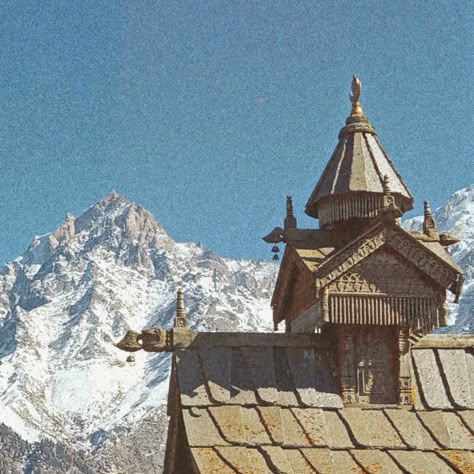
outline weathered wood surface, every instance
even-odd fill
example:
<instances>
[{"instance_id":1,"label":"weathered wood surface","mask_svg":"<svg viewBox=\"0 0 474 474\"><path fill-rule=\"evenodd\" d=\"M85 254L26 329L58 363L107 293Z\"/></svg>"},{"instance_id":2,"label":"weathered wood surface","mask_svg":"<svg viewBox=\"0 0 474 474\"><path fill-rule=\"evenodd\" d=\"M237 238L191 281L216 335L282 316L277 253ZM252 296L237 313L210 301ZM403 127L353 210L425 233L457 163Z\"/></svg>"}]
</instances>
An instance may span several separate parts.
<instances>
[{"instance_id":1,"label":"weathered wood surface","mask_svg":"<svg viewBox=\"0 0 474 474\"><path fill-rule=\"evenodd\" d=\"M474 348L474 335L465 334L467 335L459 334L445 335L441 335L431 334L433 335L428 335L419 340L412 348L414 350L418 349L439 348L447 348L451 349L458 348Z\"/></svg>"},{"instance_id":2,"label":"weathered wood surface","mask_svg":"<svg viewBox=\"0 0 474 474\"><path fill-rule=\"evenodd\" d=\"M311 348L328 348L330 343L318 334L312 334L264 333L208 332L179 331L173 330L173 347L176 349L204 347L217 347L221 346L228 347L285 347L302 348L306 347Z\"/></svg>"}]
</instances>

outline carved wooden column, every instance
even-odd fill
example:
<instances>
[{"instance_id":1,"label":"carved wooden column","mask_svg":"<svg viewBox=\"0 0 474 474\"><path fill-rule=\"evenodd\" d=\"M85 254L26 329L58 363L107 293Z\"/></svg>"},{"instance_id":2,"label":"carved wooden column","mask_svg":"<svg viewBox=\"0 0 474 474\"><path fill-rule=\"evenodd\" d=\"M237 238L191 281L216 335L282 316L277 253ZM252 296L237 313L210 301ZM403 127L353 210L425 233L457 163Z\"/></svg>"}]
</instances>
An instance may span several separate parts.
<instances>
[{"instance_id":1,"label":"carved wooden column","mask_svg":"<svg viewBox=\"0 0 474 474\"><path fill-rule=\"evenodd\" d=\"M353 333L351 328L343 327L339 333L339 354L341 377L341 394L343 403L351 404L356 403L355 389L356 385L355 372L355 353Z\"/></svg>"},{"instance_id":2,"label":"carved wooden column","mask_svg":"<svg viewBox=\"0 0 474 474\"><path fill-rule=\"evenodd\" d=\"M409 331L407 326L400 326L398 334L399 364L399 403L402 405L412 405L411 392L411 371L410 356L408 336Z\"/></svg>"}]
</instances>

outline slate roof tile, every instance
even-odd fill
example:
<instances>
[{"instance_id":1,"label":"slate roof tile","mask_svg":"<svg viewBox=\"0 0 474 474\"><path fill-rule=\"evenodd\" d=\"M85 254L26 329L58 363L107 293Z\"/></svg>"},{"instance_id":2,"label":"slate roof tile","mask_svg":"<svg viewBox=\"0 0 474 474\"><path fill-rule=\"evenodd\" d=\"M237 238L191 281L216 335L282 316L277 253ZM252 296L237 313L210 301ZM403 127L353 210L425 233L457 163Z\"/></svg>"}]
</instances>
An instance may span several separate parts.
<instances>
[{"instance_id":1,"label":"slate roof tile","mask_svg":"<svg viewBox=\"0 0 474 474\"><path fill-rule=\"evenodd\" d=\"M328 447L336 449L350 448L354 447L348 432L344 424L336 411L329 411L324 410L324 415L329 434L328 439Z\"/></svg>"},{"instance_id":2,"label":"slate roof tile","mask_svg":"<svg viewBox=\"0 0 474 474\"><path fill-rule=\"evenodd\" d=\"M287 449L271 446L266 446L261 448L264 454L267 458L267 462L270 466L273 472L293 474L299 474L313 472L312 467L298 449Z\"/></svg>"},{"instance_id":3,"label":"slate roof tile","mask_svg":"<svg viewBox=\"0 0 474 474\"><path fill-rule=\"evenodd\" d=\"M399 465L409 473L430 474L453 474L456 472L451 468L449 467L447 463L435 454L429 452L393 450L395 451L389 451L389 453Z\"/></svg>"},{"instance_id":4,"label":"slate roof tile","mask_svg":"<svg viewBox=\"0 0 474 474\"><path fill-rule=\"evenodd\" d=\"M311 449L302 449L301 451L305 457L310 463L315 471L321 474L337 474L341 473L364 474L364 472L359 465L354 459L348 451L335 451L323 448L313 448Z\"/></svg>"},{"instance_id":5,"label":"slate roof tile","mask_svg":"<svg viewBox=\"0 0 474 474\"><path fill-rule=\"evenodd\" d=\"M457 412L464 422L465 425L469 428L472 433L474 433L474 410L461 410Z\"/></svg>"},{"instance_id":6,"label":"slate roof tile","mask_svg":"<svg viewBox=\"0 0 474 474\"><path fill-rule=\"evenodd\" d=\"M437 411L425 411L417 413L418 415L427 428L443 448L450 449L465 449L474 451L474 436L465 425L460 417L455 412Z\"/></svg>"},{"instance_id":7,"label":"slate roof tile","mask_svg":"<svg viewBox=\"0 0 474 474\"><path fill-rule=\"evenodd\" d=\"M273 347L259 347L255 348L243 347L241 350L242 356L248 367L253 380L254 387L256 387L257 395L262 402L273 404L277 402L278 398L278 393L276 388L275 371L273 363Z\"/></svg>"},{"instance_id":8,"label":"slate roof tile","mask_svg":"<svg viewBox=\"0 0 474 474\"><path fill-rule=\"evenodd\" d=\"M247 444L247 435L241 414L241 407L237 405L231 405L227 406L213 406L208 409L212 419L225 440L230 444L245 445Z\"/></svg>"},{"instance_id":9,"label":"slate roof tile","mask_svg":"<svg viewBox=\"0 0 474 474\"><path fill-rule=\"evenodd\" d=\"M223 446L228 444L222 437L206 409L200 408L193 408L189 409L184 409L183 412L184 423L186 428L186 432L189 444L192 447L202 447Z\"/></svg>"},{"instance_id":10,"label":"slate roof tile","mask_svg":"<svg viewBox=\"0 0 474 474\"><path fill-rule=\"evenodd\" d=\"M232 348L228 347L204 347L199 350L202 363L202 369L204 373L209 390L210 395L215 402L220 403L224 403L228 401L230 397L231 379L231 366Z\"/></svg>"},{"instance_id":11,"label":"slate roof tile","mask_svg":"<svg viewBox=\"0 0 474 474\"><path fill-rule=\"evenodd\" d=\"M281 417L283 437L283 446L292 448L303 447L308 447L312 445L311 442L303 428L290 409L286 408L281 408Z\"/></svg>"},{"instance_id":12,"label":"slate roof tile","mask_svg":"<svg viewBox=\"0 0 474 474\"><path fill-rule=\"evenodd\" d=\"M274 364L278 394L278 404L281 406L298 406L299 402L292 374L289 366L289 362L287 358L287 352L286 348L274 348Z\"/></svg>"},{"instance_id":13,"label":"slate roof tile","mask_svg":"<svg viewBox=\"0 0 474 474\"><path fill-rule=\"evenodd\" d=\"M254 380L242 352L239 348L234 348L232 352L231 381L231 403L243 405L256 405L257 403Z\"/></svg>"},{"instance_id":14,"label":"slate roof tile","mask_svg":"<svg viewBox=\"0 0 474 474\"><path fill-rule=\"evenodd\" d=\"M264 406L260 406L256 408L259 413L262 422L270 436L274 444L279 445L283 444L284 441L282 425L281 410L279 407Z\"/></svg>"},{"instance_id":15,"label":"slate roof tile","mask_svg":"<svg viewBox=\"0 0 474 474\"><path fill-rule=\"evenodd\" d=\"M425 402L427 406L414 406L418 409L428 408L431 409L451 409L453 408L446 393L441 375L437 364L435 352L430 349L419 349L413 351L413 359L417 375L417 389L420 394L420 400Z\"/></svg>"},{"instance_id":16,"label":"slate roof tile","mask_svg":"<svg viewBox=\"0 0 474 474\"><path fill-rule=\"evenodd\" d=\"M241 447L217 447L216 449L225 461L239 473L258 474L263 473L267 474L271 471L262 454L256 449Z\"/></svg>"},{"instance_id":17,"label":"slate roof tile","mask_svg":"<svg viewBox=\"0 0 474 474\"><path fill-rule=\"evenodd\" d=\"M456 404L463 408L474 408L474 354L461 349L444 349L437 351L445 377L446 377L451 396Z\"/></svg>"},{"instance_id":18,"label":"slate roof tile","mask_svg":"<svg viewBox=\"0 0 474 474\"><path fill-rule=\"evenodd\" d=\"M363 468L368 474L403 474L403 473L388 454L380 450L368 449L363 449L361 450L352 450L351 453L355 459Z\"/></svg>"},{"instance_id":19,"label":"slate roof tile","mask_svg":"<svg viewBox=\"0 0 474 474\"><path fill-rule=\"evenodd\" d=\"M228 406L219 406L209 407L210 414L218 429L222 434L225 440L232 444L254 446L273 443L260 419L259 414L255 408L244 408L237 405L230 405Z\"/></svg>"},{"instance_id":20,"label":"slate roof tile","mask_svg":"<svg viewBox=\"0 0 474 474\"><path fill-rule=\"evenodd\" d=\"M298 421L299 424L303 429L309 441L312 446L319 446L323 447L328 446L328 440L329 436L323 411L321 409L299 408L292 408L291 410L293 414Z\"/></svg>"},{"instance_id":21,"label":"slate roof tile","mask_svg":"<svg viewBox=\"0 0 474 474\"><path fill-rule=\"evenodd\" d=\"M234 474L237 472L230 467L227 463L223 461L222 457L218 454L216 450L212 448L192 448L191 451L194 459L200 471L207 474Z\"/></svg>"},{"instance_id":22,"label":"slate roof tile","mask_svg":"<svg viewBox=\"0 0 474 474\"><path fill-rule=\"evenodd\" d=\"M393 408L394 409L385 409L385 413L392 423L406 445L412 449L428 450L440 448L439 446L420 421L415 412L410 410Z\"/></svg>"},{"instance_id":23,"label":"slate roof tile","mask_svg":"<svg viewBox=\"0 0 474 474\"><path fill-rule=\"evenodd\" d=\"M178 380L181 397L181 402L183 406L208 406L210 403L206 388L205 381L201 376L201 369L197 351L193 350L181 350L176 352L178 371Z\"/></svg>"},{"instance_id":24,"label":"slate roof tile","mask_svg":"<svg viewBox=\"0 0 474 474\"><path fill-rule=\"evenodd\" d=\"M405 445L393 427L388 419L384 414L382 410L363 410L360 408L345 408L338 411L346 421L349 429L359 445L369 447L398 448L404 448Z\"/></svg>"},{"instance_id":25,"label":"slate roof tile","mask_svg":"<svg viewBox=\"0 0 474 474\"><path fill-rule=\"evenodd\" d=\"M329 373L329 365L323 354L307 348L293 349L287 349L287 354L288 364L293 378L296 391L303 405L314 407L325 407L342 408L342 401L337 392L334 380Z\"/></svg>"},{"instance_id":26,"label":"slate roof tile","mask_svg":"<svg viewBox=\"0 0 474 474\"><path fill-rule=\"evenodd\" d=\"M271 439L269 434L261 419L260 415L256 408L241 408L242 415L242 419L246 430L247 437L247 441L249 445L266 445L273 444L273 440Z\"/></svg>"},{"instance_id":27,"label":"slate roof tile","mask_svg":"<svg viewBox=\"0 0 474 474\"><path fill-rule=\"evenodd\" d=\"M447 460L450 465L454 468L465 474L474 474L474 452L470 451L447 450L445 451L439 451L439 453L443 458Z\"/></svg>"}]
</instances>

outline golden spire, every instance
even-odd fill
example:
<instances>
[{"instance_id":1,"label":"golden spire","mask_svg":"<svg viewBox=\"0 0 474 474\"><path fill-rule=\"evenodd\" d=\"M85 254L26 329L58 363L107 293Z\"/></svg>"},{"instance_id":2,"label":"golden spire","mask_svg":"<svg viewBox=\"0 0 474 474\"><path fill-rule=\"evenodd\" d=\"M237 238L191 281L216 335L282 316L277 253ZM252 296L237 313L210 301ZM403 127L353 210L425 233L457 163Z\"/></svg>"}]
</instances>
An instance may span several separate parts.
<instances>
[{"instance_id":1,"label":"golden spire","mask_svg":"<svg viewBox=\"0 0 474 474\"><path fill-rule=\"evenodd\" d=\"M351 115L362 116L364 115L361 107L359 101L361 90L361 82L357 76L353 75L351 86L351 91L349 95L352 105Z\"/></svg>"},{"instance_id":2,"label":"golden spire","mask_svg":"<svg viewBox=\"0 0 474 474\"><path fill-rule=\"evenodd\" d=\"M184 303L184 299L183 292L182 288L179 288L177 292L176 313L176 317L174 326L177 327L187 327L186 318Z\"/></svg>"}]
</instances>

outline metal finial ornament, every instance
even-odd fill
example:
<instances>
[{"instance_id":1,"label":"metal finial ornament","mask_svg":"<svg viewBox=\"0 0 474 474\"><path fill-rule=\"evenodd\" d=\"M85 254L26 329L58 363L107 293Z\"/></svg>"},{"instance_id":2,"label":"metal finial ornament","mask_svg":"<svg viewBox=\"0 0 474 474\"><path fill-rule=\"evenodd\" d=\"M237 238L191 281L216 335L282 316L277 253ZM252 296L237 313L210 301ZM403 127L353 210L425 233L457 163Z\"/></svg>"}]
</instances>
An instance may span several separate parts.
<instances>
[{"instance_id":1,"label":"metal finial ornament","mask_svg":"<svg viewBox=\"0 0 474 474\"><path fill-rule=\"evenodd\" d=\"M177 292L176 311L176 317L174 326L177 327L187 327L186 318L186 316L184 304L184 296L182 288L179 288Z\"/></svg>"},{"instance_id":2,"label":"metal finial ornament","mask_svg":"<svg viewBox=\"0 0 474 474\"><path fill-rule=\"evenodd\" d=\"M296 228L296 218L294 217L293 208L292 197L288 195L286 199L286 216L284 222L284 227L285 229L292 228Z\"/></svg>"},{"instance_id":3,"label":"metal finial ornament","mask_svg":"<svg viewBox=\"0 0 474 474\"><path fill-rule=\"evenodd\" d=\"M349 95L352 105L351 115L363 116L363 112L359 102L361 91L361 82L357 76L353 75L351 86L351 91Z\"/></svg>"}]
</instances>

